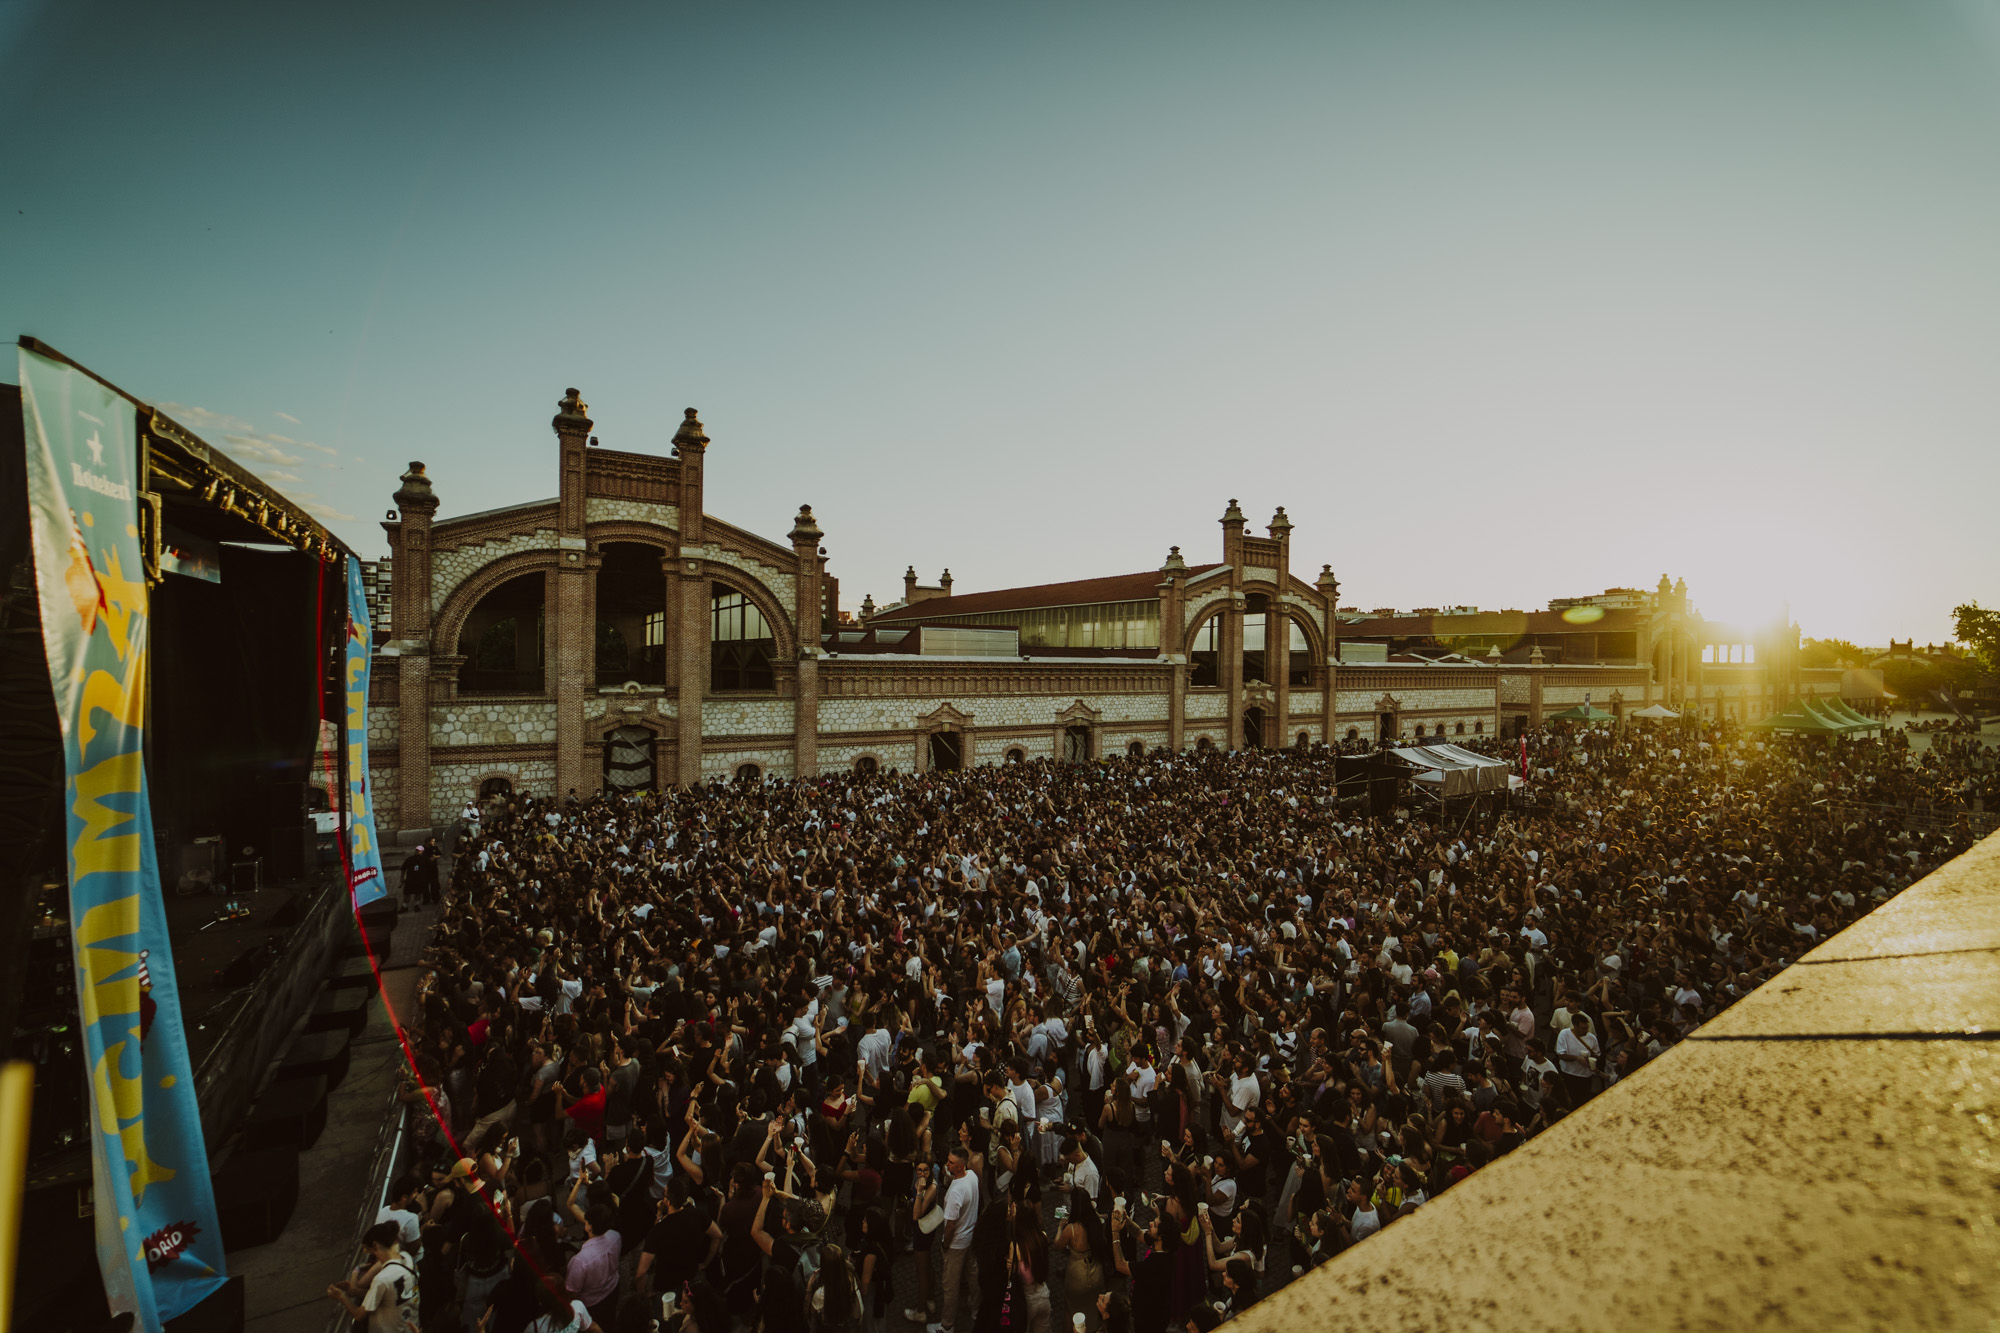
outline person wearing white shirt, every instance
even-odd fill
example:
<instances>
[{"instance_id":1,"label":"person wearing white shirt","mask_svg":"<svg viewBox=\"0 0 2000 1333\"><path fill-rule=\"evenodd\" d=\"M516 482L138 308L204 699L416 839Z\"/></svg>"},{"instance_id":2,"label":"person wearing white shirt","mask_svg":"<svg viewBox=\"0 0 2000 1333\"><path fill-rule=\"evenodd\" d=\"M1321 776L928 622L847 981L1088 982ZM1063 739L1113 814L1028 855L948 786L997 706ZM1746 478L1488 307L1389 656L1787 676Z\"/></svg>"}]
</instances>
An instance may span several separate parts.
<instances>
[{"instance_id":1,"label":"person wearing white shirt","mask_svg":"<svg viewBox=\"0 0 2000 1333\"><path fill-rule=\"evenodd\" d=\"M1237 1053L1234 1057L1234 1068L1224 1104L1220 1109L1223 1126L1231 1137L1238 1135L1242 1127L1244 1111L1258 1104L1261 1099L1260 1085L1247 1060Z\"/></svg>"},{"instance_id":2,"label":"person wearing white shirt","mask_svg":"<svg viewBox=\"0 0 2000 1333\"><path fill-rule=\"evenodd\" d=\"M1594 1067L1599 1054L1599 1044L1587 1015L1579 1013L1573 1016L1570 1025L1559 1032L1556 1041L1556 1049L1560 1070L1568 1089L1572 1110L1591 1096Z\"/></svg>"}]
</instances>

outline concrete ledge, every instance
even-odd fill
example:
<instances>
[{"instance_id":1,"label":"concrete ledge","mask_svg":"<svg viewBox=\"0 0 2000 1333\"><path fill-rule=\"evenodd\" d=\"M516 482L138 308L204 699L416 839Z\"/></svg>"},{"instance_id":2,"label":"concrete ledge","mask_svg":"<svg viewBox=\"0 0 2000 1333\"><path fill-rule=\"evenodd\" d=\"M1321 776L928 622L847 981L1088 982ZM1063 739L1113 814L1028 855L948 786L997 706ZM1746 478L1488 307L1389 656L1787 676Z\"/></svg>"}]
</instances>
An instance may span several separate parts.
<instances>
[{"instance_id":1,"label":"concrete ledge","mask_svg":"<svg viewBox=\"0 0 2000 1333\"><path fill-rule=\"evenodd\" d=\"M2000 938L2000 835L1993 836L1820 947L1677 1047L1517 1151L1260 1303L1234 1324L1248 1332L1353 1326L1379 1330L1493 1329L2000 1328Z\"/></svg>"}]
</instances>

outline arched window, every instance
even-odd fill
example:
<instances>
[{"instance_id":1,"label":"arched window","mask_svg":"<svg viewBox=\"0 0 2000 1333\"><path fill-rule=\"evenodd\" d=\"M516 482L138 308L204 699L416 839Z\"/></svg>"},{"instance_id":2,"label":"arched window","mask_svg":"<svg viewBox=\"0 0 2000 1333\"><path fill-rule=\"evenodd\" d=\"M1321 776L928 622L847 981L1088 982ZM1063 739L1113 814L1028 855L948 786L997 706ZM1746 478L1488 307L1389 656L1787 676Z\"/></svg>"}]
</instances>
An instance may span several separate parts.
<instances>
[{"instance_id":1,"label":"arched window","mask_svg":"<svg viewBox=\"0 0 2000 1333\"><path fill-rule=\"evenodd\" d=\"M624 679L630 665L627 643L624 634L612 623L601 620L596 623L595 642L596 668L600 684Z\"/></svg>"},{"instance_id":2,"label":"arched window","mask_svg":"<svg viewBox=\"0 0 2000 1333\"><path fill-rule=\"evenodd\" d=\"M665 605L668 593L658 548L635 542L606 542L599 549L601 563L594 581L597 630L594 682L599 687L617 687L631 680L643 685L662 685L666 682Z\"/></svg>"},{"instance_id":3,"label":"arched window","mask_svg":"<svg viewBox=\"0 0 2000 1333\"><path fill-rule=\"evenodd\" d=\"M537 572L512 578L486 594L469 613L461 629L457 651L466 658L459 675L460 695L526 693L541 693L544 688L543 659L543 622L544 574Z\"/></svg>"},{"instance_id":4,"label":"arched window","mask_svg":"<svg viewBox=\"0 0 2000 1333\"><path fill-rule=\"evenodd\" d=\"M1195 633L1188 646L1190 671L1189 684L1194 687L1219 687L1219 657L1221 616L1209 618Z\"/></svg>"},{"instance_id":5,"label":"arched window","mask_svg":"<svg viewBox=\"0 0 2000 1333\"><path fill-rule=\"evenodd\" d=\"M506 799L512 796L511 780L503 776L486 777L479 790L479 799L483 801L495 798Z\"/></svg>"},{"instance_id":6,"label":"arched window","mask_svg":"<svg viewBox=\"0 0 2000 1333\"><path fill-rule=\"evenodd\" d=\"M1143 758L1145 753L1145 747L1143 742L1135 740L1129 743L1126 751L1129 758Z\"/></svg>"},{"instance_id":7,"label":"arched window","mask_svg":"<svg viewBox=\"0 0 2000 1333\"><path fill-rule=\"evenodd\" d=\"M1016 764L1024 762L1026 758L1025 750L1018 748L1010 748L1005 753L1005 763Z\"/></svg>"},{"instance_id":8,"label":"arched window","mask_svg":"<svg viewBox=\"0 0 2000 1333\"><path fill-rule=\"evenodd\" d=\"M1197 739L1196 745L1196 749L1201 752L1207 752L1213 749L1213 744L1210 738L1205 735Z\"/></svg>"},{"instance_id":9,"label":"arched window","mask_svg":"<svg viewBox=\"0 0 2000 1333\"><path fill-rule=\"evenodd\" d=\"M712 656L710 689L717 691L768 690L776 688L772 664L776 654L775 636L761 610L744 594L717 583L712 586L711 615Z\"/></svg>"},{"instance_id":10,"label":"arched window","mask_svg":"<svg viewBox=\"0 0 2000 1333\"><path fill-rule=\"evenodd\" d=\"M1420 723L1414 727L1414 736L1420 739L1425 736L1425 725Z\"/></svg>"},{"instance_id":11,"label":"arched window","mask_svg":"<svg viewBox=\"0 0 2000 1333\"><path fill-rule=\"evenodd\" d=\"M1455 729L1455 734L1461 735L1465 734L1465 725L1462 721L1457 723Z\"/></svg>"},{"instance_id":12,"label":"arched window","mask_svg":"<svg viewBox=\"0 0 2000 1333\"><path fill-rule=\"evenodd\" d=\"M1300 749L1306 749L1310 744L1310 733L1305 731L1300 731L1295 738L1295 746Z\"/></svg>"},{"instance_id":13,"label":"arched window","mask_svg":"<svg viewBox=\"0 0 2000 1333\"><path fill-rule=\"evenodd\" d=\"M762 771L759 765L752 763L744 763L737 768L735 776L740 781L756 781L762 777Z\"/></svg>"},{"instance_id":14,"label":"arched window","mask_svg":"<svg viewBox=\"0 0 2000 1333\"><path fill-rule=\"evenodd\" d=\"M1289 629L1288 659L1289 684L1295 688L1311 687L1312 682L1312 663L1307 636L1303 627L1287 618Z\"/></svg>"},{"instance_id":15,"label":"arched window","mask_svg":"<svg viewBox=\"0 0 2000 1333\"><path fill-rule=\"evenodd\" d=\"M854 764L854 771L857 775L865 777L872 776L877 773L879 765L876 757L871 755L865 755L858 758Z\"/></svg>"},{"instance_id":16,"label":"arched window","mask_svg":"<svg viewBox=\"0 0 2000 1333\"><path fill-rule=\"evenodd\" d=\"M1474 734L1483 734L1483 728L1484 726L1483 721L1475 721L1474 726Z\"/></svg>"},{"instance_id":17,"label":"arched window","mask_svg":"<svg viewBox=\"0 0 2000 1333\"><path fill-rule=\"evenodd\" d=\"M1345 734L1345 739L1351 741L1359 739L1359 732L1357 727L1349 727Z\"/></svg>"}]
</instances>

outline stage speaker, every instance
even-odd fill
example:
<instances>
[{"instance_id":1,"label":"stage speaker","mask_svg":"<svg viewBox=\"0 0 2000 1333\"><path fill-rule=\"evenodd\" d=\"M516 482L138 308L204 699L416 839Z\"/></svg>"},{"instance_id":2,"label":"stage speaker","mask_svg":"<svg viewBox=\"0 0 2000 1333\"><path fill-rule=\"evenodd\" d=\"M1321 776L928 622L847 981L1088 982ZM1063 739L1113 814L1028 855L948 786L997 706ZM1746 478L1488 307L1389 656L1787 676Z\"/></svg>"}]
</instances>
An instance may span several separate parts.
<instances>
[{"instance_id":1,"label":"stage speaker","mask_svg":"<svg viewBox=\"0 0 2000 1333\"><path fill-rule=\"evenodd\" d=\"M367 957L347 958L337 965L333 974L325 983L329 988L336 989L358 988L372 991L375 986L375 970Z\"/></svg>"},{"instance_id":2,"label":"stage speaker","mask_svg":"<svg viewBox=\"0 0 2000 1333\"><path fill-rule=\"evenodd\" d=\"M218 1220L226 1252L267 1243L279 1237L290 1220L298 1199L298 1149L294 1146L287 1145L234 1154L212 1181Z\"/></svg>"},{"instance_id":3,"label":"stage speaker","mask_svg":"<svg viewBox=\"0 0 2000 1333\"><path fill-rule=\"evenodd\" d=\"M298 822L275 823L266 834L265 850L268 873L273 884L282 884L302 879L315 864L314 834L310 825L301 815Z\"/></svg>"},{"instance_id":4,"label":"stage speaker","mask_svg":"<svg viewBox=\"0 0 2000 1333\"><path fill-rule=\"evenodd\" d=\"M229 1277L223 1285L196 1306L162 1325L166 1333L240 1333L245 1325L245 1278L240 1274Z\"/></svg>"},{"instance_id":5,"label":"stage speaker","mask_svg":"<svg viewBox=\"0 0 2000 1333\"><path fill-rule=\"evenodd\" d=\"M308 1033L343 1031L351 1036L358 1035L367 1022L370 989L364 988L336 988L324 991L317 997L308 1015L304 1031Z\"/></svg>"},{"instance_id":6,"label":"stage speaker","mask_svg":"<svg viewBox=\"0 0 2000 1333\"><path fill-rule=\"evenodd\" d=\"M338 1086L348 1069L350 1061L350 1034L343 1029L299 1035L292 1043L272 1078L279 1081L301 1078L324 1077L328 1089Z\"/></svg>"},{"instance_id":7,"label":"stage speaker","mask_svg":"<svg viewBox=\"0 0 2000 1333\"><path fill-rule=\"evenodd\" d=\"M261 976L271 961L271 951L268 943L260 943L243 950L215 973L218 985L232 989L253 983Z\"/></svg>"},{"instance_id":8,"label":"stage speaker","mask_svg":"<svg viewBox=\"0 0 2000 1333\"><path fill-rule=\"evenodd\" d=\"M267 822L271 824L289 826L296 822L304 822L307 814L307 785L302 782L274 782L268 785L267 809L269 813Z\"/></svg>"},{"instance_id":9,"label":"stage speaker","mask_svg":"<svg viewBox=\"0 0 2000 1333\"><path fill-rule=\"evenodd\" d=\"M242 1149L252 1151L288 1145L300 1150L310 1149L325 1127L327 1116L327 1084L324 1076L276 1081L259 1098L244 1125Z\"/></svg>"}]
</instances>

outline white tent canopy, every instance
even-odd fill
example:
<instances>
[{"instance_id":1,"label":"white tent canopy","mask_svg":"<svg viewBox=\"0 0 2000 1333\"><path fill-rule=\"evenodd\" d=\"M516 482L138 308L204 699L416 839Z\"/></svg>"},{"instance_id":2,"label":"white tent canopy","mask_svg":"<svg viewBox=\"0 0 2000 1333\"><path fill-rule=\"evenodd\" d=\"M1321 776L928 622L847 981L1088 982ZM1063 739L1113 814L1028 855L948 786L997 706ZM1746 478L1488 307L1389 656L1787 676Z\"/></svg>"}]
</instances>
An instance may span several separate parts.
<instances>
[{"instance_id":1,"label":"white tent canopy","mask_svg":"<svg viewBox=\"0 0 2000 1333\"><path fill-rule=\"evenodd\" d=\"M1506 790L1515 783L1510 781L1510 763L1506 760L1478 754L1451 744L1400 748L1390 751L1399 759L1417 769L1410 780L1434 786L1444 797L1470 795L1489 790Z\"/></svg>"},{"instance_id":2,"label":"white tent canopy","mask_svg":"<svg viewBox=\"0 0 2000 1333\"><path fill-rule=\"evenodd\" d=\"M1656 704L1636 711L1631 715L1636 718L1661 719L1678 719L1681 715L1660 704Z\"/></svg>"}]
</instances>

